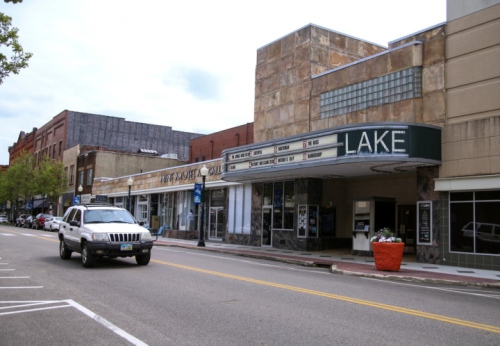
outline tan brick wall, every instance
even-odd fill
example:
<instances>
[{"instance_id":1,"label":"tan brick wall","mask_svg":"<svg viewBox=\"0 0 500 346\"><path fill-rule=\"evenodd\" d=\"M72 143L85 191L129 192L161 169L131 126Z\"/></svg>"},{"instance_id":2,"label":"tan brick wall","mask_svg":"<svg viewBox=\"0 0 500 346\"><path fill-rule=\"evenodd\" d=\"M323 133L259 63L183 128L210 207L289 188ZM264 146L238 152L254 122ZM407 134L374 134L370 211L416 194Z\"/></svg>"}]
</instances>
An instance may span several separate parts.
<instances>
[{"instance_id":1,"label":"tan brick wall","mask_svg":"<svg viewBox=\"0 0 500 346\"><path fill-rule=\"evenodd\" d=\"M309 25L257 50L257 60L255 90L254 141L259 142L308 132L318 127L317 121L312 118L311 108L319 108L311 98L312 82L310 77L385 50L385 48L331 31L314 25Z\"/></svg>"},{"instance_id":2,"label":"tan brick wall","mask_svg":"<svg viewBox=\"0 0 500 346\"><path fill-rule=\"evenodd\" d=\"M500 174L500 64L498 63L500 54L500 4L458 19L448 23L447 29L446 52L446 90L447 117L442 137L443 157L443 163L440 169L440 178L477 175Z\"/></svg>"}]
</instances>

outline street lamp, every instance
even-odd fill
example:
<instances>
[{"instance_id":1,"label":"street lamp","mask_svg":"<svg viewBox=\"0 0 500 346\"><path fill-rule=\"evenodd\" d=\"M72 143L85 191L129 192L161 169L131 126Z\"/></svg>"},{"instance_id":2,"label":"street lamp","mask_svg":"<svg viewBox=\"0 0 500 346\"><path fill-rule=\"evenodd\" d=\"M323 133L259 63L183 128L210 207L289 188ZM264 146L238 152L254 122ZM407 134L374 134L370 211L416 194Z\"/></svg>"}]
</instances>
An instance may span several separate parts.
<instances>
[{"instance_id":1,"label":"street lamp","mask_svg":"<svg viewBox=\"0 0 500 346\"><path fill-rule=\"evenodd\" d=\"M83 190L82 184L81 186L80 184L77 189L79 193L79 204L81 204L81 194Z\"/></svg>"},{"instance_id":2,"label":"street lamp","mask_svg":"<svg viewBox=\"0 0 500 346\"><path fill-rule=\"evenodd\" d=\"M197 245L197 246L204 247L205 245L204 238L204 234L205 204L205 181L206 177L208 174L208 170L204 164L203 167L200 169L200 173L202 177L202 183L201 204L202 209L201 214L201 222L199 236L199 241Z\"/></svg>"},{"instance_id":3,"label":"street lamp","mask_svg":"<svg viewBox=\"0 0 500 346\"><path fill-rule=\"evenodd\" d=\"M127 209L130 213L131 196L131 186L133 185L133 181L132 177L129 177L127 181L128 189L128 196L127 205Z\"/></svg>"}]
</instances>

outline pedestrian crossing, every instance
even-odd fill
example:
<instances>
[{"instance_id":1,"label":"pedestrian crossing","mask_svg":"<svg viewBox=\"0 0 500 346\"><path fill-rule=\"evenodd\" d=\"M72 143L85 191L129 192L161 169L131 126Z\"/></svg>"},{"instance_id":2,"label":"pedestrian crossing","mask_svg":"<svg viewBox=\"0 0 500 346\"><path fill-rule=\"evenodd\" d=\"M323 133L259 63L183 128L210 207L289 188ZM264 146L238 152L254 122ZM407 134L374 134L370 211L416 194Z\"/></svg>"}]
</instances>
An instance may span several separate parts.
<instances>
[{"instance_id":1,"label":"pedestrian crossing","mask_svg":"<svg viewBox=\"0 0 500 346\"><path fill-rule=\"evenodd\" d=\"M57 234L46 234L42 233L38 234L22 233L18 233L14 234L15 233L6 233L0 232L0 236L4 236L8 237L11 236L15 237L18 236L35 237L39 237L39 236L51 238L57 238Z\"/></svg>"}]
</instances>

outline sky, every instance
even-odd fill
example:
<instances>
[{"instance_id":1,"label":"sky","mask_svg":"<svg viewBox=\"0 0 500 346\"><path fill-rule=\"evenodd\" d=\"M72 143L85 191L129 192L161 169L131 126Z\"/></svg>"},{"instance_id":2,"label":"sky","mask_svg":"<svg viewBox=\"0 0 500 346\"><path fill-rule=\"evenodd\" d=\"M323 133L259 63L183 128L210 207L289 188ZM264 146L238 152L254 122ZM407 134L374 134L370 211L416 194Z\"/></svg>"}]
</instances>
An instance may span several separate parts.
<instances>
[{"instance_id":1,"label":"sky","mask_svg":"<svg viewBox=\"0 0 500 346\"><path fill-rule=\"evenodd\" d=\"M19 41L25 51L33 53L28 66L17 75L10 74L0 86L0 165L9 164L8 147L17 142L21 132L29 133L35 128L40 128L64 110L120 117L129 121L171 126L173 130L207 134L253 122L256 55L258 49L311 23L386 47L392 41L446 21L446 0L258 0L246 1L212 0L171 1L161 0L25 0L20 4L0 2L0 12L12 17L12 26L19 29Z\"/></svg>"}]
</instances>

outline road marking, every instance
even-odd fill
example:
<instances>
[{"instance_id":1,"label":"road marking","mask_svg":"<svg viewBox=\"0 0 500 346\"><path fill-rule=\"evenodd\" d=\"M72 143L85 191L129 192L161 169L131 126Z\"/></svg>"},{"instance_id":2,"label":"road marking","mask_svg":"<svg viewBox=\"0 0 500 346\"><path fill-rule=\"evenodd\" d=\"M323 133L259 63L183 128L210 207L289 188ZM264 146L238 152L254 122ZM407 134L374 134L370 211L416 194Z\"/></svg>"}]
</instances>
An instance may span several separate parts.
<instances>
[{"instance_id":1,"label":"road marking","mask_svg":"<svg viewBox=\"0 0 500 346\"><path fill-rule=\"evenodd\" d=\"M478 323L470 321L425 312L376 302L359 299L318 291L292 286L286 285L234 275L193 267L152 259L152 262L178 268L217 276L256 284L283 289L291 291L313 295L366 306L404 314L425 318L462 326L496 333L500 333L500 327Z\"/></svg>"},{"instance_id":2,"label":"road marking","mask_svg":"<svg viewBox=\"0 0 500 346\"><path fill-rule=\"evenodd\" d=\"M45 286L15 286L17 287L12 286L10 287L0 287L0 289L25 289L38 288L42 288Z\"/></svg>"},{"instance_id":3,"label":"road marking","mask_svg":"<svg viewBox=\"0 0 500 346\"><path fill-rule=\"evenodd\" d=\"M94 320L112 331L128 341L134 345L143 346L147 346L147 344L136 338L130 334L121 329L114 325L110 322L98 315L81 305L72 300L64 300L69 304L81 312L88 316Z\"/></svg>"},{"instance_id":4,"label":"road marking","mask_svg":"<svg viewBox=\"0 0 500 346\"><path fill-rule=\"evenodd\" d=\"M0 279L18 279L27 278L31 278L28 276L19 276L17 277L0 277Z\"/></svg>"},{"instance_id":5,"label":"road marking","mask_svg":"<svg viewBox=\"0 0 500 346\"><path fill-rule=\"evenodd\" d=\"M0 304L18 304L16 305L8 305L0 308L0 310L40 306L50 304L60 304L62 305L49 306L24 310L0 312L0 316L28 312L40 311L54 309L71 307L86 315L105 327L131 343L131 344L141 346L148 346L147 344L136 338L90 310L72 300L63 300L59 301L0 301Z\"/></svg>"}]
</instances>

